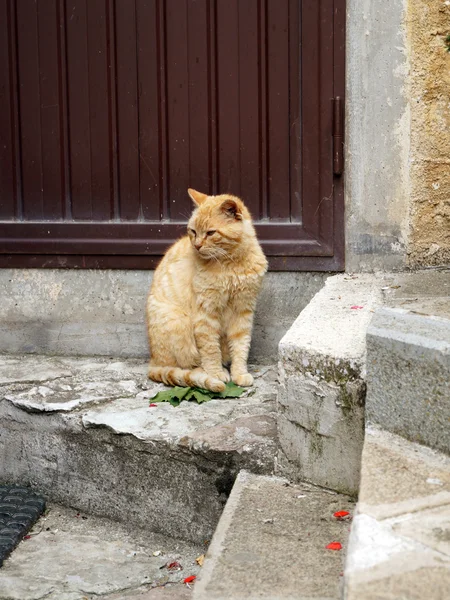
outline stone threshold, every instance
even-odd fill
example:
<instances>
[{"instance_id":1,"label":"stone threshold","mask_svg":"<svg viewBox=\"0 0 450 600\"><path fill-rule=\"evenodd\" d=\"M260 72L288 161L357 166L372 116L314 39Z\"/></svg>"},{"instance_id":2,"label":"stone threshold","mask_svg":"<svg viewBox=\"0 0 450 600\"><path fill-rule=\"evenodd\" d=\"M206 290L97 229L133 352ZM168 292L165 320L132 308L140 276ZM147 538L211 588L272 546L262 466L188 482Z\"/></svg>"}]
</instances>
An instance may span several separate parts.
<instances>
[{"instance_id":1,"label":"stone threshold","mask_svg":"<svg viewBox=\"0 0 450 600\"><path fill-rule=\"evenodd\" d=\"M275 407L277 379L276 369L270 366L252 367L256 385L238 399L213 400L201 405L187 402L176 408L166 404L149 407L150 397L164 386L149 381L146 376L147 362L140 360L7 355L0 358L0 417L2 421L0 436L0 481L34 486L51 501L76 508L90 514L130 523L176 538L199 542L210 540L238 472L243 468L259 473L273 473L276 455L276 430Z\"/></svg>"}]
</instances>

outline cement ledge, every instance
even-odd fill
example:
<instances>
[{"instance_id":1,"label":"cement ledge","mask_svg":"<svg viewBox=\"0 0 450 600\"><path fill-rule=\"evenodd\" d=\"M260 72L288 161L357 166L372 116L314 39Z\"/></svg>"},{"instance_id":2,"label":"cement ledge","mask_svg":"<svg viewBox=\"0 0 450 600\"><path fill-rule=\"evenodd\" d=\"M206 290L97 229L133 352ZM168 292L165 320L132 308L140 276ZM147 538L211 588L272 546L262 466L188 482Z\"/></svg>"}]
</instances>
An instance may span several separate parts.
<instances>
[{"instance_id":1,"label":"cement ledge","mask_svg":"<svg viewBox=\"0 0 450 600\"><path fill-rule=\"evenodd\" d=\"M0 481L30 485L40 490L49 500L93 514L144 526L147 530L197 542L210 539L237 474L243 468L257 472L272 473L276 454L276 423L274 414L276 391L276 370L269 366L254 369L255 386L238 399L213 400L200 406L188 401L177 408L164 403L149 408L149 399L162 385L147 381L145 362L140 360L115 361L97 358L42 357L29 356L0 356Z\"/></svg>"},{"instance_id":2,"label":"cement ledge","mask_svg":"<svg viewBox=\"0 0 450 600\"><path fill-rule=\"evenodd\" d=\"M366 383L378 382L378 400L369 401L368 414L371 420L376 410L385 420L373 419L387 429L448 452L448 429L444 428L449 414L449 366L450 270L401 273L345 274L330 277L279 343L279 364L278 423L279 441L278 472L296 481L305 480L349 494L356 494L358 490L361 452L363 444L366 403ZM405 417L401 423L393 415L398 409L399 379L405 371L402 383L409 391L404 404L410 406L415 397L415 409L400 411ZM392 357L386 349L378 357L385 338L399 350L396 355L405 360L389 367ZM420 436L421 423L430 422L430 435ZM416 360L414 370L407 366L405 347L410 360L414 354ZM380 364L383 360L387 366L381 386ZM370 366L367 357L367 339L370 347L376 347L370 356ZM413 393L414 381L422 396ZM385 390L390 394L386 410ZM376 366L373 377L367 372ZM398 425L395 431L387 423Z\"/></svg>"},{"instance_id":3,"label":"cement ledge","mask_svg":"<svg viewBox=\"0 0 450 600\"><path fill-rule=\"evenodd\" d=\"M73 356L84 356L147 357L149 352L145 319L145 304L153 272L142 270L15 269L0 269L0 352L19 354L25 353ZM288 272L270 272L265 277L255 315L251 354L251 360L260 364L271 364L276 361L278 342L299 313L321 287L328 273Z\"/></svg>"},{"instance_id":4,"label":"cement ledge","mask_svg":"<svg viewBox=\"0 0 450 600\"><path fill-rule=\"evenodd\" d=\"M355 376L360 375L364 367L365 351L365 334L375 308L383 304L383 291L384 279L380 276L369 274L350 275L340 274L328 278L324 286L304 309L280 342L279 349L281 357L293 360L311 356L318 361L323 360L334 363L338 370L346 376L345 367ZM309 365L304 360L303 369L311 371Z\"/></svg>"},{"instance_id":5,"label":"cement ledge","mask_svg":"<svg viewBox=\"0 0 450 600\"><path fill-rule=\"evenodd\" d=\"M279 472L297 481L304 480L348 494L357 494L359 481L359 466L364 434L365 372L365 335L374 311L384 302L382 288L386 281L380 276L367 274L357 275L342 275L332 276L303 311L279 344L279 367L280 383L278 396Z\"/></svg>"},{"instance_id":6,"label":"cement ledge","mask_svg":"<svg viewBox=\"0 0 450 600\"><path fill-rule=\"evenodd\" d=\"M193 600L255 600L263 598L269 600L337 600L340 596L344 552L331 552L326 547L330 540L339 540L345 550L348 536L348 524L333 517L335 511L344 509L353 513L354 502L347 497L317 488L308 484L291 485L286 479L257 475L241 471L237 478L209 547L204 564L194 588Z\"/></svg>"},{"instance_id":7,"label":"cement ledge","mask_svg":"<svg viewBox=\"0 0 450 600\"><path fill-rule=\"evenodd\" d=\"M450 297L447 297L447 317L438 297L437 307L439 314L427 314L423 311L433 312L432 302L425 310L422 302L420 308L414 304L408 308L382 308L376 312L367 333L367 390L366 417L369 422L411 440L450 454Z\"/></svg>"}]
</instances>

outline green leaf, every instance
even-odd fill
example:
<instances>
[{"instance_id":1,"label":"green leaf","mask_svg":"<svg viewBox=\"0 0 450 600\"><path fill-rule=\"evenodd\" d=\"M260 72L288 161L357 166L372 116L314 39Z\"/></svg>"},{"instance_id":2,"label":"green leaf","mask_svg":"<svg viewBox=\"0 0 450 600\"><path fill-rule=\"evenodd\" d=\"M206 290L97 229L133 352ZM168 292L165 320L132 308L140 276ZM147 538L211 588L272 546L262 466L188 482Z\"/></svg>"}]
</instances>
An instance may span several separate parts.
<instances>
[{"instance_id":1,"label":"green leaf","mask_svg":"<svg viewBox=\"0 0 450 600\"><path fill-rule=\"evenodd\" d=\"M219 393L213 397L220 397L225 398L238 397L242 395L246 389L241 387L230 381L226 385L226 387L224 391Z\"/></svg>"},{"instance_id":2,"label":"green leaf","mask_svg":"<svg viewBox=\"0 0 450 600\"><path fill-rule=\"evenodd\" d=\"M154 403L161 402L167 402L177 408L183 400L188 401L196 401L199 405L214 398L232 398L241 396L245 389L236 385L232 382L228 382L223 392L214 392L200 388L182 387L177 386L167 390L159 391L150 401Z\"/></svg>"},{"instance_id":3,"label":"green leaf","mask_svg":"<svg viewBox=\"0 0 450 600\"><path fill-rule=\"evenodd\" d=\"M184 399L189 392L191 388L187 387L174 387L173 389L174 397L178 398L180 401Z\"/></svg>"},{"instance_id":4,"label":"green leaf","mask_svg":"<svg viewBox=\"0 0 450 600\"><path fill-rule=\"evenodd\" d=\"M170 389L158 392L153 398L151 398L152 402L170 402L171 399L176 399L179 401L183 400L190 390L192 388L186 387L174 387Z\"/></svg>"},{"instance_id":5,"label":"green leaf","mask_svg":"<svg viewBox=\"0 0 450 600\"><path fill-rule=\"evenodd\" d=\"M155 396L151 398L151 401L155 403L162 402L169 402L174 396L173 391L171 390L162 390L164 391L159 391Z\"/></svg>"},{"instance_id":6,"label":"green leaf","mask_svg":"<svg viewBox=\"0 0 450 600\"><path fill-rule=\"evenodd\" d=\"M200 404L208 401L212 399L211 392L204 393L203 389L202 391L198 389L193 389L192 392L192 397L194 397L198 404Z\"/></svg>"}]
</instances>

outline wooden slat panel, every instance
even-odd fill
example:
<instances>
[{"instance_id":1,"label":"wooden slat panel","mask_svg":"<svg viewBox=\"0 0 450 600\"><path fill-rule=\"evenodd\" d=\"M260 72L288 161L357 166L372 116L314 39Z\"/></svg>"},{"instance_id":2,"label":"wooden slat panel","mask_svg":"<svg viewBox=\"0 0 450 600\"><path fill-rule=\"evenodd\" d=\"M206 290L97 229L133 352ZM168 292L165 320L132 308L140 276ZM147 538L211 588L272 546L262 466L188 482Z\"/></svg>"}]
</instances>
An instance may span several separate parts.
<instances>
[{"instance_id":1,"label":"wooden slat panel","mask_svg":"<svg viewBox=\"0 0 450 600\"><path fill-rule=\"evenodd\" d=\"M168 112L169 112L167 91L167 34L166 29L167 17L166 4L165 0L157 0L158 47L158 84L159 108L158 119L160 123L161 180L162 193L160 196L160 209L161 219L169 219L169 194L170 190L169 186L170 182L169 173L169 151L168 128Z\"/></svg>"},{"instance_id":2,"label":"wooden slat panel","mask_svg":"<svg viewBox=\"0 0 450 600\"><path fill-rule=\"evenodd\" d=\"M259 128L258 132L260 173L260 184L259 213L254 213L254 218L258 218L267 219L269 212L269 192L268 169L268 116L267 93L268 80L267 41L267 0L258 0L258 60L259 64L258 83L258 92Z\"/></svg>"},{"instance_id":3,"label":"wooden slat panel","mask_svg":"<svg viewBox=\"0 0 450 600\"><path fill-rule=\"evenodd\" d=\"M119 240L122 254L161 255L173 241L186 231L185 223L163 223L157 222L149 223L123 223L119 224L105 223L43 223L0 223L0 243L5 252L29 253L34 250L39 253L57 254L74 253L97 254L101 252L105 254L116 254ZM300 225L286 224L284 228L284 239L277 239L277 225L273 223L255 224L258 235L268 255L297 256L299 252L307 256L327 256L332 254L329 247L310 236ZM18 251L15 241L23 236L27 232Z\"/></svg>"},{"instance_id":4,"label":"wooden slat panel","mask_svg":"<svg viewBox=\"0 0 450 600\"><path fill-rule=\"evenodd\" d=\"M15 56L15 21L10 13L11 6L8 0L0 0L0 138L1 142L0 147L0 219L6 219L15 217L18 192L18 182L16 170L16 149L19 141L18 136L18 129L15 125L17 112L17 96Z\"/></svg>"},{"instance_id":5,"label":"wooden slat panel","mask_svg":"<svg viewBox=\"0 0 450 600\"><path fill-rule=\"evenodd\" d=\"M162 132L161 107L158 85L160 73L160 67L158 58L159 48L158 0L137 0L136 7L137 37L139 96L139 135L140 185L139 194L142 211L142 215L145 220L157 220L162 218L163 212L160 208L163 194L161 137Z\"/></svg>"},{"instance_id":6,"label":"wooden slat panel","mask_svg":"<svg viewBox=\"0 0 450 600\"><path fill-rule=\"evenodd\" d=\"M43 166L41 113L40 109L41 101L41 96L39 70L39 40L37 3L32 0L24 0L16 4L17 18L18 74L20 114L21 149L23 210L24 219L32 220L44 218L43 205Z\"/></svg>"},{"instance_id":7,"label":"wooden slat panel","mask_svg":"<svg viewBox=\"0 0 450 600\"><path fill-rule=\"evenodd\" d=\"M42 197L43 201L43 218L50 221L62 219L64 212L63 200L64 196L64 157L61 153L62 134L60 117L62 108L60 104L59 44L58 33L59 28L57 4L57 0L37 3L38 13L38 47L40 83L40 118L41 122L43 187Z\"/></svg>"},{"instance_id":8,"label":"wooden slat panel","mask_svg":"<svg viewBox=\"0 0 450 600\"><path fill-rule=\"evenodd\" d=\"M314 2L306 2L302 7L301 38L301 67L302 75L301 86L303 91L307 88L308 92L302 94L302 124L303 124L301 141L302 147L302 161L303 185L301 193L303 212L303 223L307 229L316 235L319 235L319 216L317 212L318 199L320 195L320 145L317 140L320 129L319 91L320 87L320 65L321 52L318 47L320 20L320 0Z\"/></svg>"},{"instance_id":9,"label":"wooden slat panel","mask_svg":"<svg viewBox=\"0 0 450 600\"><path fill-rule=\"evenodd\" d=\"M239 110L240 106L239 89L239 36L237 27L239 0L217 0L217 80L218 158L218 190L223 193L230 192L239 194L241 189L239 155L240 151L240 139Z\"/></svg>"},{"instance_id":10,"label":"wooden slat panel","mask_svg":"<svg viewBox=\"0 0 450 600\"><path fill-rule=\"evenodd\" d=\"M87 8L85 0L73 0L66 3L66 10L65 15L66 23L68 119L69 145L71 212L74 219L88 220L92 218L92 198L91 179L92 175L90 117L89 80L89 54L87 18Z\"/></svg>"},{"instance_id":11,"label":"wooden slat panel","mask_svg":"<svg viewBox=\"0 0 450 600\"><path fill-rule=\"evenodd\" d=\"M268 107L268 175L269 201L269 218L277 220L290 220L290 196L289 173L290 153L289 76L289 21L288 2L281 3L276 0L267 0L267 17L268 47L267 51L268 91L267 101Z\"/></svg>"},{"instance_id":12,"label":"wooden slat panel","mask_svg":"<svg viewBox=\"0 0 450 600\"><path fill-rule=\"evenodd\" d=\"M166 0L166 9L167 79L168 140L169 168L168 182L169 181L168 213L172 219L185 219L191 210L191 204L186 193L187 187L185 183L190 180L189 105L189 84L188 43L188 13L186 0Z\"/></svg>"},{"instance_id":13,"label":"wooden slat panel","mask_svg":"<svg viewBox=\"0 0 450 600\"><path fill-rule=\"evenodd\" d=\"M302 163L301 140L303 134L303 130L301 120L301 93L300 95L302 76L301 65L299 47L300 49L301 17L298 0L289 0L289 76L290 80L289 87L290 92L289 99L290 121L289 137L290 141L290 209L291 221L296 222L301 222L302 218L302 199L301 195L302 187Z\"/></svg>"},{"instance_id":14,"label":"wooden slat panel","mask_svg":"<svg viewBox=\"0 0 450 600\"><path fill-rule=\"evenodd\" d=\"M90 0L87 4L87 28L88 50L89 125L90 133L91 175L91 186L92 220L109 220L112 215L111 180L109 150L111 145L108 97L108 58L107 37L109 33L107 29L107 2L103 0Z\"/></svg>"},{"instance_id":15,"label":"wooden slat panel","mask_svg":"<svg viewBox=\"0 0 450 600\"><path fill-rule=\"evenodd\" d=\"M259 98L260 92L258 82L259 74L258 70L260 45L259 24L259 2L239 2L238 23L239 72L239 138L240 142L239 153L240 187L239 192L245 199L249 209L254 218L260 218L260 200L261 190L259 144L261 126L265 129L265 124L260 120L259 105Z\"/></svg>"},{"instance_id":16,"label":"wooden slat panel","mask_svg":"<svg viewBox=\"0 0 450 600\"><path fill-rule=\"evenodd\" d=\"M209 193L215 194L219 194L218 142L218 102L217 79L217 64L218 60L217 51L217 9L216 2L208 0L207 7L207 60L208 82L208 149L209 171Z\"/></svg>"},{"instance_id":17,"label":"wooden slat panel","mask_svg":"<svg viewBox=\"0 0 450 600\"><path fill-rule=\"evenodd\" d=\"M118 146L117 119L117 86L116 63L116 37L115 0L106 0L106 6L105 10L106 18L106 62L108 74L107 80L108 116L109 138L110 143L108 148L109 162L110 202L110 215L113 220L118 220L119 216L119 177L118 154L117 150Z\"/></svg>"},{"instance_id":18,"label":"wooden slat panel","mask_svg":"<svg viewBox=\"0 0 450 600\"><path fill-rule=\"evenodd\" d=\"M333 193L334 180L333 175L333 161L329 159L333 142L332 138L333 120L332 100L334 95L333 74L333 64L332 60L324 61L322 57L333 56L333 5L325 0L321 0L319 18L319 40L320 54L322 58L321 63L319 79L318 101L320 106L320 133L318 141L320 158L319 197L318 209L319 219L319 235L322 239L333 238L333 206L334 202Z\"/></svg>"},{"instance_id":19,"label":"wooden slat panel","mask_svg":"<svg viewBox=\"0 0 450 600\"><path fill-rule=\"evenodd\" d=\"M69 131L68 100L67 44L66 9L66 5L65 0L58 0L56 9L58 26L57 30L58 34L58 64L59 86L60 143L61 165L61 191L62 195L61 202L63 219L72 219L72 204L70 179L71 175L70 168Z\"/></svg>"},{"instance_id":20,"label":"wooden slat panel","mask_svg":"<svg viewBox=\"0 0 450 600\"><path fill-rule=\"evenodd\" d=\"M140 215L139 182L140 173L139 142L138 91L136 40L136 8L134 0L116 0L116 50L117 72L117 103L119 190L120 218L126 220L138 220Z\"/></svg>"},{"instance_id":21,"label":"wooden slat panel","mask_svg":"<svg viewBox=\"0 0 450 600\"><path fill-rule=\"evenodd\" d=\"M208 98L209 94L210 79L208 69L208 13L207 8L208 0L199 0L194 3L188 3L188 46L187 50L189 79L188 83L189 99L189 176L190 186L206 193L211 193L211 187L210 183L211 177L209 159L209 125L210 119ZM186 201L182 210L189 215L191 208L191 201L187 199L186 192L184 189L184 197Z\"/></svg>"}]
</instances>

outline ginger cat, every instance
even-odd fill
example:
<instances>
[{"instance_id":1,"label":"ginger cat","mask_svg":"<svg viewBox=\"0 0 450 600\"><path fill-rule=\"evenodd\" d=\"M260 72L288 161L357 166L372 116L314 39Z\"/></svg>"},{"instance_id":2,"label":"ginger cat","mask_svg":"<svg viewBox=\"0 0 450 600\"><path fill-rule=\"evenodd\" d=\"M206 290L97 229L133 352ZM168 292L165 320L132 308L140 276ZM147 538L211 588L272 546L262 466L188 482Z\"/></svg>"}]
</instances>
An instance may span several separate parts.
<instances>
[{"instance_id":1,"label":"ginger cat","mask_svg":"<svg viewBox=\"0 0 450 600\"><path fill-rule=\"evenodd\" d=\"M198 387L219 392L225 390L225 383L230 380L230 374L223 366L231 360L231 380L240 386L251 386L254 380L246 368L250 344L253 318L257 295L268 264L256 237L250 214L241 199L227 194L212 197L189 188L188 193L196 206L188 223L188 234L176 242L167 252L155 272L147 303L147 320L151 354L148 378L165 384Z\"/></svg>"}]
</instances>

